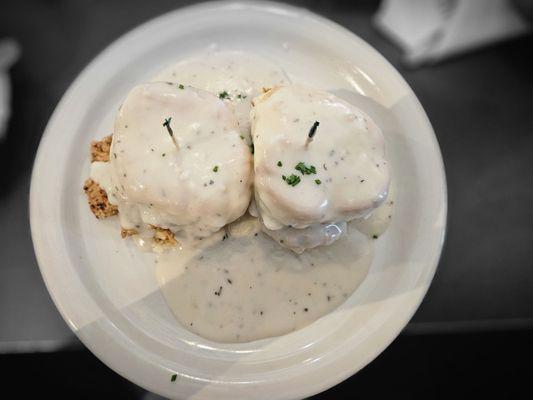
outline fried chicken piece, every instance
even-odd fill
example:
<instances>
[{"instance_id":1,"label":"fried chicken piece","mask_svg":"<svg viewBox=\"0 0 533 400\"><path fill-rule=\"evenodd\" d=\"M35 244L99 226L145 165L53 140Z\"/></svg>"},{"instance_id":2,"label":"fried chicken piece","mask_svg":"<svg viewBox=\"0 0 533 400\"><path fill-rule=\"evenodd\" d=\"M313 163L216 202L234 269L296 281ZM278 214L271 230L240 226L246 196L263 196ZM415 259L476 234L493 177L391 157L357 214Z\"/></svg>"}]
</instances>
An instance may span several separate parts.
<instances>
[{"instance_id":1,"label":"fried chicken piece","mask_svg":"<svg viewBox=\"0 0 533 400\"><path fill-rule=\"evenodd\" d=\"M104 189L100 187L100 185L91 179L87 179L84 184L83 189L87 196L90 209L96 217L96 218L101 219L106 218L110 216L118 214L118 210L117 206L110 203L107 194Z\"/></svg>"},{"instance_id":2,"label":"fried chicken piece","mask_svg":"<svg viewBox=\"0 0 533 400\"><path fill-rule=\"evenodd\" d=\"M112 141L112 135L108 135L100 140L96 140L91 142L90 148L91 158L91 162L100 161L104 162L108 162L110 157L110 149Z\"/></svg>"},{"instance_id":3,"label":"fried chicken piece","mask_svg":"<svg viewBox=\"0 0 533 400\"><path fill-rule=\"evenodd\" d=\"M138 233L137 230L133 229L129 229L121 228L121 237L124 238L135 235Z\"/></svg>"},{"instance_id":4,"label":"fried chicken piece","mask_svg":"<svg viewBox=\"0 0 533 400\"><path fill-rule=\"evenodd\" d=\"M153 225L149 225L154 231L153 239L155 244L159 245L172 246L178 245L174 234L171 230Z\"/></svg>"}]
</instances>

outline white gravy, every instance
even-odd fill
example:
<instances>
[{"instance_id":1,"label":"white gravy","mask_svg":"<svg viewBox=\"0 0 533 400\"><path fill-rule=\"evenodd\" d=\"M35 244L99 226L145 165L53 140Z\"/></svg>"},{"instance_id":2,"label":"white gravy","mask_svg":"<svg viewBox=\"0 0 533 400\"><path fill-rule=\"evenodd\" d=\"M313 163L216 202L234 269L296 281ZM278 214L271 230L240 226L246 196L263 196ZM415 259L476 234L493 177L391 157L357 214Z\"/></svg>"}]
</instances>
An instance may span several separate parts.
<instances>
[{"instance_id":1,"label":"white gravy","mask_svg":"<svg viewBox=\"0 0 533 400\"><path fill-rule=\"evenodd\" d=\"M220 97L233 106L240 126L241 132L248 144L250 144L250 112L252 99L262 93L263 88L270 88L274 86L286 84L290 82L284 71L269 60L253 54L236 51L219 52L209 53L201 57L192 58L180 62L165 69L155 77L153 81L166 81L184 84L208 91Z\"/></svg>"},{"instance_id":2,"label":"white gravy","mask_svg":"<svg viewBox=\"0 0 533 400\"><path fill-rule=\"evenodd\" d=\"M172 312L185 328L205 338L220 342L245 342L288 333L309 324L338 307L363 281L373 260L373 240L384 232L392 216L393 193L365 219L342 224L336 234L326 238L331 245L317 247L299 254L279 245L276 241L287 240L292 228L275 236L275 240L265 234L260 220L246 215L231 223L248 205L253 177L249 157L251 100L266 87L290 83L284 72L268 60L249 54L237 52L223 52L183 61L164 70L153 80L173 82L173 86L158 82L154 91L140 92L123 105L116 122L110 163L94 162L91 167L91 177L106 189L111 203L118 204L121 224L124 228L141 227L135 242L152 250L146 224L150 223L171 228L180 242L180 247L157 254L156 275L163 294ZM262 177L288 197L293 189L312 191L310 199L299 196L302 201L336 201L324 194L335 167L325 171L322 160L331 152L296 152L297 159L323 168L315 175L302 177L302 186L290 187L280 178L283 169L292 174L295 159L285 158L288 153L271 147L271 153L259 161ZM313 111L289 110L301 113L299 121L281 119L280 125L288 135L305 135L315 118ZM326 97L316 101L326 107L337 107L348 121L363 130L368 129L367 120L344 104L333 104ZM325 112L314 144L327 143L327 128L335 126ZM367 167L365 178L351 175L350 179L370 179L375 176L385 181L384 171ZM271 228L278 229L286 223L282 211L270 215ZM179 150L161 122L171 116ZM190 226L197 240L192 241L180 236L178 227ZM326 161L332 166L350 156L340 151ZM382 147L377 136L378 145L370 157L381 161ZM313 247L296 236L293 248ZM203 104L215 111L207 121L202 113ZM271 204L273 197L264 196L258 207L265 212L265 203ZM211 92L215 99L209 98L187 85ZM387 193L378 186L374 192L386 198ZM182 109L192 106L192 111L184 118ZM142 115L142 108L157 106L147 114ZM237 122L226 112L234 108ZM333 216L353 215L354 209ZM367 212L365 204L358 204L363 215ZM293 221L307 227L308 220ZM217 131L216 139L212 139L211 130ZM150 169L157 171L151 176L145 172ZM320 179L324 184L316 185L314 179ZM320 216L319 222L332 222ZM276 166L278 160L282 162L284 168ZM137 134L129 133L136 126ZM337 195L344 195L340 186Z\"/></svg>"},{"instance_id":3,"label":"white gravy","mask_svg":"<svg viewBox=\"0 0 533 400\"><path fill-rule=\"evenodd\" d=\"M300 229L318 223L328 223L364 217L382 203L387 196L389 184L389 170L385 157L385 145L383 136L379 128L366 114L356 107L327 92L312 89L298 85L289 85L274 89L254 100L255 106L252 112L252 134L256 152L254 156L254 178L255 199L260 215L267 229L276 230L288 226ZM310 141L309 134L313 129L314 135Z\"/></svg>"},{"instance_id":4,"label":"white gravy","mask_svg":"<svg viewBox=\"0 0 533 400\"><path fill-rule=\"evenodd\" d=\"M159 254L156 270L157 278L168 305L180 323L189 330L205 338L219 342L245 342L288 333L307 325L336 308L346 300L365 278L372 260L373 249L372 240L355 229L351 229L349 234L343 237L330 246L309 250L300 255L280 246L262 232L255 232L252 236L230 237L203 251L179 250Z\"/></svg>"}]
</instances>

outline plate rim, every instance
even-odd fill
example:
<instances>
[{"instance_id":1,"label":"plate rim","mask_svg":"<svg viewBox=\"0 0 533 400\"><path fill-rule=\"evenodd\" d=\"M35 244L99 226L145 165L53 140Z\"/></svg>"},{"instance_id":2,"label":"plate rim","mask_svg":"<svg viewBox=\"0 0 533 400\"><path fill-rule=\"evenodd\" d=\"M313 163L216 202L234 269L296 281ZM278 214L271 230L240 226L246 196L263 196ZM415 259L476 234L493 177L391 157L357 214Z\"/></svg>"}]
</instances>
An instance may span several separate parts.
<instances>
[{"instance_id":1,"label":"plate rim","mask_svg":"<svg viewBox=\"0 0 533 400\"><path fill-rule=\"evenodd\" d=\"M356 41L358 45L363 46L372 52L412 97L417 112L427 126L431 141L436 153L438 168L441 172L442 186L442 207L444 223L439 237L438 248L425 272L428 276L427 283L416 299L416 304L403 317L404 322L396 327L393 334L383 340L370 352L366 354L366 358L351 368L347 368L319 382L314 382L298 391L298 396L309 396L327 389L343 381L363 368L385 350L395 339L407 324L419 307L429 288L436 272L443 249L447 230L448 206L447 184L442 153L432 125L416 94L392 64L368 43L352 32L332 20L300 7L271 1L210 1L172 10L150 19L119 36L92 59L71 83L54 110L48 122L41 138L32 169L29 201L31 236L38 265L49 294L63 319L84 345L109 367L127 379L148 390L166 395L160 388L140 382L131 377L98 349L96 344L76 329L62 303L53 290L53 285L46 273L44 250L39 236L41 232L37 221L38 213L37 205L39 201L35 183L39 165L44 163L44 144L50 139L52 127L82 77L108 53L113 51L130 38L150 26L159 23L165 19L172 19L186 12L233 7L241 9L254 9L269 13L291 13L310 20L318 24L326 25ZM136 355L142 361L149 362Z\"/></svg>"}]
</instances>

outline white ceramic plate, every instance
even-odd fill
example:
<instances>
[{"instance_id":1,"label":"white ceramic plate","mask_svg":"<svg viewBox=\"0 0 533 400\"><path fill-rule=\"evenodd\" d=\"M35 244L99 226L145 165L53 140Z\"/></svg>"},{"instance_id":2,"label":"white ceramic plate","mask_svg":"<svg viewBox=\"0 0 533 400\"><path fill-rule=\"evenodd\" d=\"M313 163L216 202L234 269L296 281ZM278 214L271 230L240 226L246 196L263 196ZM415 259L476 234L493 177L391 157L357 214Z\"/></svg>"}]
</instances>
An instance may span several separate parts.
<instances>
[{"instance_id":1,"label":"white ceramic plate","mask_svg":"<svg viewBox=\"0 0 533 400\"><path fill-rule=\"evenodd\" d=\"M172 12L149 22L122 37L101 54L81 73L60 102L46 129L34 165L30 201L32 236L42 274L55 304L70 327L90 350L115 371L146 389L171 398L226 399L288 399L305 397L327 389L353 374L372 360L397 336L416 310L427 290L436 269L443 241L447 209L445 177L439 148L429 121L414 94L393 67L365 42L339 26L307 11L274 3L247 3L208 3ZM152 255L140 253L119 237L116 220L97 221L90 213L81 187L89 172L88 145L90 140L110 133L114 115L121 101L132 86L148 79L168 64L214 46L221 49L248 50L278 62L294 77L300 75L364 108L383 129L398 191L395 216L389 231L377 241L376 255L367 279L340 308L307 327L285 336L243 344L219 344L207 341L181 328L171 314L155 282ZM175 373L179 374L175 383L169 378Z\"/></svg>"}]
</instances>

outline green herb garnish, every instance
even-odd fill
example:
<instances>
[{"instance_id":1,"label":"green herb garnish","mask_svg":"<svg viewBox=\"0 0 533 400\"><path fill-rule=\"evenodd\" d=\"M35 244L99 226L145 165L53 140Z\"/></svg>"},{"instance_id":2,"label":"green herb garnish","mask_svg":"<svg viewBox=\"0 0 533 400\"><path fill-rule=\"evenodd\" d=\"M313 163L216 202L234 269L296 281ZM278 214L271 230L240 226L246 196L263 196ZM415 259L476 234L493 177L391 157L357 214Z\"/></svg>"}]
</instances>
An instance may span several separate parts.
<instances>
[{"instance_id":1,"label":"green herb garnish","mask_svg":"<svg viewBox=\"0 0 533 400\"><path fill-rule=\"evenodd\" d=\"M378 235L374 234L373 237L373 239L378 239Z\"/></svg>"},{"instance_id":2,"label":"green herb garnish","mask_svg":"<svg viewBox=\"0 0 533 400\"><path fill-rule=\"evenodd\" d=\"M214 166L213 169L214 172L218 172L219 167L218 166Z\"/></svg>"},{"instance_id":3,"label":"green herb garnish","mask_svg":"<svg viewBox=\"0 0 533 400\"><path fill-rule=\"evenodd\" d=\"M282 162L280 161L278 161L277 164L278 167L282 167Z\"/></svg>"},{"instance_id":4,"label":"green herb garnish","mask_svg":"<svg viewBox=\"0 0 533 400\"><path fill-rule=\"evenodd\" d=\"M294 174L292 174L288 177L282 176L282 179L289 185L294 187L295 186L301 181L300 177Z\"/></svg>"},{"instance_id":5,"label":"green herb garnish","mask_svg":"<svg viewBox=\"0 0 533 400\"><path fill-rule=\"evenodd\" d=\"M183 84L179 84L178 87L180 89L184 89L184 85Z\"/></svg>"},{"instance_id":6,"label":"green herb garnish","mask_svg":"<svg viewBox=\"0 0 533 400\"><path fill-rule=\"evenodd\" d=\"M173 374L171 377L171 382L175 382L177 378L177 374Z\"/></svg>"},{"instance_id":7,"label":"green herb garnish","mask_svg":"<svg viewBox=\"0 0 533 400\"><path fill-rule=\"evenodd\" d=\"M311 165L310 166L306 166L304 162L299 162L294 168L302 173L302 175L305 175L316 174L316 170L315 166Z\"/></svg>"},{"instance_id":8,"label":"green herb garnish","mask_svg":"<svg viewBox=\"0 0 533 400\"><path fill-rule=\"evenodd\" d=\"M227 91L224 91L219 93L219 98L222 99L229 99L229 93L228 95Z\"/></svg>"},{"instance_id":9,"label":"green herb garnish","mask_svg":"<svg viewBox=\"0 0 533 400\"><path fill-rule=\"evenodd\" d=\"M319 179L315 179L315 183L318 185L322 184L321 183L321 180Z\"/></svg>"}]
</instances>

